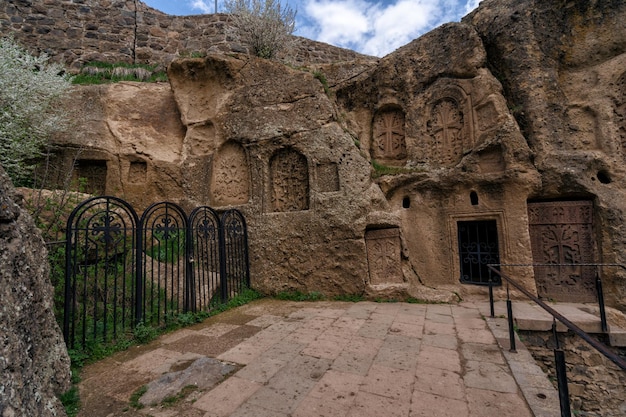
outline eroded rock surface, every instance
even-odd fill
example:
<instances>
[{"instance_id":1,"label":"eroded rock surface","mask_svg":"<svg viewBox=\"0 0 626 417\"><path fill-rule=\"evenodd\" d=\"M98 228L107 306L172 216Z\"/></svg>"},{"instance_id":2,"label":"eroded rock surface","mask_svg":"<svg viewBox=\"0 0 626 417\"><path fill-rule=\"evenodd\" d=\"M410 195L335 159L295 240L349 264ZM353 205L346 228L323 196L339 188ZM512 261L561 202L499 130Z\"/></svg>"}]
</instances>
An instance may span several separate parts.
<instances>
[{"instance_id":1,"label":"eroded rock surface","mask_svg":"<svg viewBox=\"0 0 626 417\"><path fill-rule=\"evenodd\" d=\"M16 204L17 199L13 187L4 171L0 166L0 298L2 302L0 308L0 415L4 417L15 416L65 416L64 408L56 397L70 388L69 360L62 335L54 317L53 304L53 289L48 279L47 252L40 234L29 215Z\"/></svg>"}]
</instances>

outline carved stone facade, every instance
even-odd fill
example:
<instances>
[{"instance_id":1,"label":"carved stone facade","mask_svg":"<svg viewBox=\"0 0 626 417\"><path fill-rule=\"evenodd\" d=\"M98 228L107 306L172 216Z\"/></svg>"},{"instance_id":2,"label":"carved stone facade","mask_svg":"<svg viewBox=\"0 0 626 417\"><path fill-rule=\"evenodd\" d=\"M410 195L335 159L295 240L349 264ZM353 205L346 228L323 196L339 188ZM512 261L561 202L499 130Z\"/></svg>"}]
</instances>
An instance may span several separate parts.
<instances>
[{"instance_id":1,"label":"carved stone facade","mask_svg":"<svg viewBox=\"0 0 626 417\"><path fill-rule=\"evenodd\" d=\"M176 59L167 67L169 83L142 84L132 83L76 87L72 115L85 124L78 126L76 138L63 138L62 147L85 150L81 159L107 161L106 190L112 194L119 193L144 206L163 198L181 203L186 208L204 204L239 205L250 225L251 270L255 287L267 293L289 290L319 291L328 295L368 293L368 285L398 287L405 285L417 298L425 287L484 294L483 288L461 284L458 222L496 222L499 260L504 264L531 265L535 250L576 258L564 245L547 249L549 231L563 242L571 228L591 231L599 261L626 263L626 220L624 160L626 153L626 44L623 26L626 2L576 2L576 7L564 8L555 0L498 0L484 2L461 22L444 25L378 60L325 45L325 51L299 48L296 60L308 53L304 66L290 66L245 55L244 48L223 36L223 16L173 18L151 11L124 0L28 1L0 2L0 28L22 31L27 25L21 14L40 18L42 36L21 32L18 38L36 49L52 48L53 39L59 44L58 57L79 63L96 55L123 61L134 58L166 62L180 51L203 51L206 58ZM569 201L579 198L592 200L597 229L563 223L529 224L528 201ZM115 19L124 11L124 40L115 45L105 43L114 23L91 24L106 3ZM610 303L626 307L626 272L605 270ZM533 266L502 268L531 291L537 289ZM568 280L578 280L576 271L557 271L560 287L569 287ZM52 33L57 21L51 14L71 23L67 31ZM81 57L71 56L70 35L76 35ZM331 94L326 94L314 72L325 74ZM373 169L375 161L394 168L386 171ZM552 291L544 276L538 290ZM542 238L530 242L536 228ZM150 45L164 48L158 55Z\"/></svg>"},{"instance_id":2,"label":"carved stone facade","mask_svg":"<svg viewBox=\"0 0 626 417\"><path fill-rule=\"evenodd\" d=\"M213 166L213 173L211 190L212 194L212 204L219 205L234 205L248 203L250 191L250 177L249 168L245 151L242 146L233 142L229 142L221 147L216 154Z\"/></svg>"},{"instance_id":3,"label":"carved stone facade","mask_svg":"<svg viewBox=\"0 0 626 417\"><path fill-rule=\"evenodd\" d=\"M270 162L271 206L273 212L283 212L309 210L309 175L306 157L293 149L284 149L277 152L272 158Z\"/></svg>"}]
</instances>

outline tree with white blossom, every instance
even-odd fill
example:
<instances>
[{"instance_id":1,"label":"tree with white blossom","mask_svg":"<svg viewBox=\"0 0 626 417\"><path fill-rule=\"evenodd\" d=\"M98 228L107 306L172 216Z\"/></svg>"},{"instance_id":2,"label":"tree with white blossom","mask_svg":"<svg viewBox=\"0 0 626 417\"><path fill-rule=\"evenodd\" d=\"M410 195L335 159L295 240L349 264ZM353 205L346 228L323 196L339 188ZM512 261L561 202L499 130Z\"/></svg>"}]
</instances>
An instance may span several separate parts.
<instances>
[{"instance_id":1,"label":"tree with white blossom","mask_svg":"<svg viewBox=\"0 0 626 417\"><path fill-rule=\"evenodd\" d=\"M61 99L71 86L71 77L66 73L61 65L50 63L47 55L34 56L17 44L12 37L0 38L0 163L16 185L28 185L36 160L42 156L46 144L52 136L67 129L69 120L68 113L61 104Z\"/></svg>"}]
</instances>

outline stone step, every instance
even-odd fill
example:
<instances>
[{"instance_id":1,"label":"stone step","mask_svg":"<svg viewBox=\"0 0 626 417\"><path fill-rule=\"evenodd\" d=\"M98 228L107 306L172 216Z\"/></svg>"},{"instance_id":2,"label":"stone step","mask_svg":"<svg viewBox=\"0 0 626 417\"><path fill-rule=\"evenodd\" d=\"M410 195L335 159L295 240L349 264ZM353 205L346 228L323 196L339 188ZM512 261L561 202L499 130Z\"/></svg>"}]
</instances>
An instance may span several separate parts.
<instances>
[{"instance_id":1,"label":"stone step","mask_svg":"<svg viewBox=\"0 0 626 417\"><path fill-rule=\"evenodd\" d=\"M602 334L599 306L593 304L571 303L558 302L560 303L546 302L549 306L587 333L592 334ZM520 330L535 331L551 331L553 320L552 315L533 302L513 301L512 307L515 326ZM611 346L622 347L626 346L626 316L620 311L606 306L609 342ZM506 301L497 301L494 306L496 316L506 316ZM567 332L567 327L557 320L557 332ZM487 305L487 312L490 310Z\"/></svg>"}]
</instances>

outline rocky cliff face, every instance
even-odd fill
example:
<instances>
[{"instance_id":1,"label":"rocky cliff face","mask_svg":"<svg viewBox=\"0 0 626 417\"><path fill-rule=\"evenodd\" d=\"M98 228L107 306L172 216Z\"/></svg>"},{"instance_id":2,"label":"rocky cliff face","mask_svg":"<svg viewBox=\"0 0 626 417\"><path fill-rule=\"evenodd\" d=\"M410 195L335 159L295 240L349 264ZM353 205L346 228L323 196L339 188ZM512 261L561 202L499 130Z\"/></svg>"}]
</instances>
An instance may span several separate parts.
<instances>
[{"instance_id":1,"label":"rocky cliff face","mask_svg":"<svg viewBox=\"0 0 626 417\"><path fill-rule=\"evenodd\" d=\"M453 293L485 292L474 285L490 281L485 264L500 263L506 272L543 297L573 301L594 301L595 267L547 266L551 264L626 263L623 240L625 104L626 6L623 2L590 2L487 0L462 22L442 26L378 61L358 57L351 61L319 62L297 69L242 54L209 54L206 58L175 60L168 68L169 84L121 84L78 88L74 93L76 112L83 123L76 138L63 140L59 160L71 161L69 149L80 149L77 174L90 179L98 191L125 197L141 207L163 198L181 202L188 208L204 203L220 209L235 206L244 212L249 223L252 277L255 287L270 292L285 290L320 291L329 294L400 294L436 298L431 289L444 290L443 300ZM625 274L618 266L600 268L610 303L621 307L626 293Z\"/></svg>"},{"instance_id":2,"label":"rocky cliff face","mask_svg":"<svg viewBox=\"0 0 626 417\"><path fill-rule=\"evenodd\" d=\"M47 252L40 234L28 214L18 207L14 190L4 171L0 167L0 296L2 303L0 310L0 416L63 416L65 412L56 395L67 391L70 386L69 361L61 333L54 316L53 307L53 290L48 279Z\"/></svg>"},{"instance_id":3,"label":"rocky cliff face","mask_svg":"<svg viewBox=\"0 0 626 417\"><path fill-rule=\"evenodd\" d=\"M623 245L625 197L624 168L626 128L625 106L626 100L626 4L621 1L588 2L584 1L489 1L463 20L478 30L488 56L488 66L502 83L508 104L532 151L533 164L541 175L541 186L528 196L529 200L572 199L585 199L593 201L594 231L594 247L588 249L595 253L595 262L624 264L626 253ZM603 274L610 276L608 293L612 303L625 307L623 299L626 292L626 273L618 266L603 269Z\"/></svg>"}]
</instances>

